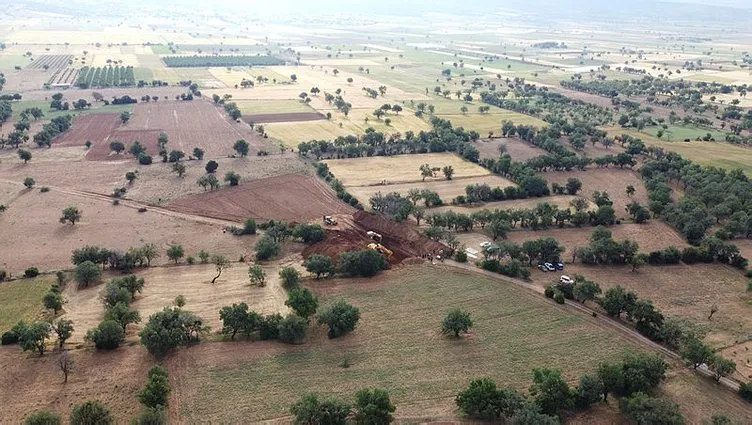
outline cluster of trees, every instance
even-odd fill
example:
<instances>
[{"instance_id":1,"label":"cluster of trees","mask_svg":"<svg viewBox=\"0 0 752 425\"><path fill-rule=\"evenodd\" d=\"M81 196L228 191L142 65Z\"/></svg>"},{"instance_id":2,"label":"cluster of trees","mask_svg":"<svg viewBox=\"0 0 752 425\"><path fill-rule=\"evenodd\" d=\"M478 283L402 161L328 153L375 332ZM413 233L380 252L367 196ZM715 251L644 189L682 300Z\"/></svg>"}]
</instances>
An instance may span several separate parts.
<instances>
[{"instance_id":1,"label":"cluster of trees","mask_svg":"<svg viewBox=\"0 0 752 425\"><path fill-rule=\"evenodd\" d=\"M135 299L135 295L142 292L144 285L144 279L131 275L112 279L99 294L105 310L104 320L96 327L87 332L85 339L95 344L96 349L111 350L119 347L125 339L125 333L127 325L140 322L141 318L138 312L130 307L130 303Z\"/></svg>"},{"instance_id":2,"label":"cluster of trees","mask_svg":"<svg viewBox=\"0 0 752 425\"><path fill-rule=\"evenodd\" d=\"M484 209L468 214L447 211L426 216L426 222L432 226L458 231L470 231L477 227L488 232L495 240L500 237L505 238L508 231L518 226L535 230L546 229L552 226L564 227L569 224L579 227L588 224L595 226L608 226L616 221L613 208L606 204L593 211L585 211L589 203L583 198L575 198L571 203L575 210L561 209L557 206L544 202L539 203L532 209L511 209L507 210L495 209Z\"/></svg>"},{"instance_id":3,"label":"cluster of trees","mask_svg":"<svg viewBox=\"0 0 752 425\"><path fill-rule=\"evenodd\" d=\"M678 154L671 152L660 158L655 158L647 161L640 171L648 189L650 211L660 216L669 224L676 229L693 245L699 244L714 225L723 225L717 236L726 239L752 236L752 208L747 200L752 199L752 181L739 169L730 171L720 168L701 166L683 158ZM681 183L685 193L677 203L672 201L670 183Z\"/></svg>"},{"instance_id":4,"label":"cluster of trees","mask_svg":"<svg viewBox=\"0 0 752 425\"><path fill-rule=\"evenodd\" d=\"M12 117L12 109L11 102L7 100L0 100L0 124L4 124L6 121Z\"/></svg>"},{"instance_id":5,"label":"cluster of trees","mask_svg":"<svg viewBox=\"0 0 752 425\"><path fill-rule=\"evenodd\" d=\"M736 91L747 94L747 85L742 86L728 85L715 82L696 82L680 79L669 79L644 76L640 79L622 80L586 80L574 79L570 81L561 81L562 87L583 92L614 98L619 97L644 96L649 103L668 107L677 106L682 107L685 111L690 110L699 113L704 112L710 106L702 102L702 96L709 94L728 94Z\"/></svg>"},{"instance_id":6,"label":"cluster of trees","mask_svg":"<svg viewBox=\"0 0 752 425\"><path fill-rule=\"evenodd\" d=\"M300 156L312 156L319 160L323 157L336 158L345 158L375 156L388 156L400 154L412 154L434 152L456 152L465 159L477 163L479 159L479 151L473 146L467 142L479 139L480 135L474 131L465 131L462 127L453 128L450 121L435 117L431 117L432 131L422 131L417 134L409 130L403 135L397 132L389 135L377 131L370 127L366 129L364 134L360 136L340 136L332 141L316 140L300 143L298 147Z\"/></svg>"},{"instance_id":7,"label":"cluster of trees","mask_svg":"<svg viewBox=\"0 0 752 425\"><path fill-rule=\"evenodd\" d=\"M355 424L387 425L393 421L392 413L397 409L391 402L387 391L380 389L362 389L356 392L354 406L339 399L333 398L322 400L314 393L306 394L297 402L291 406L290 410L294 417L295 425L316 424L345 425L350 418Z\"/></svg>"},{"instance_id":8,"label":"cluster of trees","mask_svg":"<svg viewBox=\"0 0 752 425\"><path fill-rule=\"evenodd\" d=\"M208 331L201 318L193 313L182 309L186 300L180 295L176 300L176 305L172 307L165 307L162 311L152 314L144 327L139 333L140 341L152 355L158 358L164 357L168 353L179 346L183 346L200 341L201 335Z\"/></svg>"},{"instance_id":9,"label":"cluster of trees","mask_svg":"<svg viewBox=\"0 0 752 425\"><path fill-rule=\"evenodd\" d=\"M581 247L576 249L573 254L575 258L579 258L583 264L631 264L635 269L646 263L647 257L643 254L638 254L639 246L635 241L626 239L620 242L613 239L611 231L602 226L598 226L591 235L589 245L585 247Z\"/></svg>"},{"instance_id":10,"label":"cluster of trees","mask_svg":"<svg viewBox=\"0 0 752 425\"><path fill-rule=\"evenodd\" d=\"M230 55L176 56L166 56L162 58L167 67L231 67L240 66L244 67L251 66L261 66L284 65L284 61L271 56L263 55Z\"/></svg>"},{"instance_id":11,"label":"cluster of trees","mask_svg":"<svg viewBox=\"0 0 752 425\"><path fill-rule=\"evenodd\" d=\"M72 425L85 425L89 424L108 425L115 425L115 419L108 408L99 400L92 400L73 407L69 417L69 423ZM24 422L25 425L54 425L62 423L61 417L53 413L45 411L40 411L32 414L27 417ZM166 423L157 421L153 422L149 421L143 422L140 417L135 423L142 424L161 424Z\"/></svg>"},{"instance_id":12,"label":"cluster of trees","mask_svg":"<svg viewBox=\"0 0 752 425\"><path fill-rule=\"evenodd\" d=\"M353 330L359 321L360 313L358 309L342 300L337 301L319 310L318 305L318 300L309 290L295 285L290 291L286 304L294 311L286 317L277 314L263 316L253 311L249 311L247 304L241 303L223 307L220 311L220 318L223 324L221 333L233 340L238 333L244 334L247 339L257 338L261 340L278 340L285 343L296 344L303 342L306 336L313 316L316 315L318 324L328 326L328 334L330 338L335 338Z\"/></svg>"},{"instance_id":13,"label":"cluster of trees","mask_svg":"<svg viewBox=\"0 0 752 425\"><path fill-rule=\"evenodd\" d=\"M516 78L511 82L507 83L508 90L494 90L480 93L480 97L483 102L498 107L538 117L551 124L562 124L596 126L608 124L613 120L613 114L610 110L594 104L570 98L562 94L550 92L544 87L540 88L532 84L526 84L522 78ZM506 99L510 91L514 93L514 98Z\"/></svg>"},{"instance_id":14,"label":"cluster of trees","mask_svg":"<svg viewBox=\"0 0 752 425\"><path fill-rule=\"evenodd\" d=\"M563 414L576 410L585 410L598 403L606 401L609 394L621 397L623 413L629 417L641 417L645 422L639 423L659 423L652 421L667 417L682 417L676 404L666 403L662 399L654 399L646 395L656 388L665 377L667 364L657 355L640 354L625 357L620 363L601 363L596 374L582 376L577 387L571 389L559 370L553 369L534 369L532 375L532 385L527 395L513 388L499 388L493 380L486 378L473 380L468 387L459 393L455 399L456 404L464 415L472 419L499 420L514 424L529 424L554 425L559 423ZM640 406L636 400L647 401L651 407ZM683 424L683 419L678 422L660 422L660 423ZM626 401L628 408L623 407ZM654 403L658 400L662 403Z\"/></svg>"},{"instance_id":15,"label":"cluster of trees","mask_svg":"<svg viewBox=\"0 0 752 425\"><path fill-rule=\"evenodd\" d=\"M138 247L132 247L124 252L119 250L87 245L72 252L71 259L77 270L82 264L87 263L86 269L91 269L92 264L98 272L100 264L103 270L107 267L127 273L138 267L149 267L152 261L161 255L156 245L152 243L148 243ZM86 281L78 281L80 285L86 286L94 280L88 280ZM170 251L168 248L168 258L173 259Z\"/></svg>"},{"instance_id":16,"label":"cluster of trees","mask_svg":"<svg viewBox=\"0 0 752 425\"><path fill-rule=\"evenodd\" d=\"M83 89L100 87L104 88L109 87L127 87L136 85L133 66L124 66L90 67L86 66L81 69L77 77L76 86Z\"/></svg>"},{"instance_id":17,"label":"cluster of trees","mask_svg":"<svg viewBox=\"0 0 752 425\"><path fill-rule=\"evenodd\" d=\"M388 267L388 263L382 254L374 250L368 249L358 251L347 251L340 254L337 263L330 257L325 255L313 254L306 259L303 264L307 271L315 275L318 280L321 276L328 277L334 276L336 272L346 276L354 277L357 276L366 277L370 277L375 275Z\"/></svg>"},{"instance_id":18,"label":"cluster of trees","mask_svg":"<svg viewBox=\"0 0 752 425\"><path fill-rule=\"evenodd\" d=\"M72 120L72 116L68 115L53 118L50 123L44 124L41 130L33 138L34 142L40 147L46 146L51 147L52 139L70 128Z\"/></svg>"},{"instance_id":19,"label":"cluster of trees","mask_svg":"<svg viewBox=\"0 0 752 425\"><path fill-rule=\"evenodd\" d=\"M137 397L144 408L134 423L140 425L162 425L167 423L166 416L166 408L171 390L167 369L160 365L155 365L149 369L147 384L138 392Z\"/></svg>"},{"instance_id":20,"label":"cluster of trees","mask_svg":"<svg viewBox=\"0 0 752 425\"><path fill-rule=\"evenodd\" d=\"M547 237L526 241L521 245L506 241L485 247L482 251L484 258L479 264L483 269L516 278L528 279L531 273L529 267L535 263L554 262L559 262L561 254L566 249L553 238ZM502 262L501 260L508 257L509 259Z\"/></svg>"},{"instance_id":21,"label":"cluster of trees","mask_svg":"<svg viewBox=\"0 0 752 425\"><path fill-rule=\"evenodd\" d=\"M317 170L317 174L325 180L335 191L337 197L352 206L358 209L363 209L363 207L357 199L345 189L344 185L332 174L326 163L316 163Z\"/></svg>"}]
</instances>

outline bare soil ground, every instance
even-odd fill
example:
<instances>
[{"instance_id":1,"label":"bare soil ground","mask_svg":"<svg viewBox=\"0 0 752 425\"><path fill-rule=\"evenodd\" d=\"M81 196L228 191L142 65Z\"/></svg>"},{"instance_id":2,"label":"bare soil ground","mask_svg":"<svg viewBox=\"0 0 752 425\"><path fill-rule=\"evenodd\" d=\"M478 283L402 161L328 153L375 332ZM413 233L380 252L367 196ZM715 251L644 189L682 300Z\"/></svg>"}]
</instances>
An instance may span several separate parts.
<instances>
[{"instance_id":1,"label":"bare soil ground","mask_svg":"<svg viewBox=\"0 0 752 425\"><path fill-rule=\"evenodd\" d=\"M234 152L231 146L239 139L245 139L250 145L250 155L254 155L260 150L274 151L274 148L250 128L247 124L234 122L226 116L223 110L208 101L198 99L191 101L163 101L137 104L129 122L118 129L123 130L138 130L163 131L169 135L168 150L181 150L189 154L195 147L202 147L205 151L206 157L210 158L230 155Z\"/></svg>"},{"instance_id":2,"label":"bare soil ground","mask_svg":"<svg viewBox=\"0 0 752 425\"><path fill-rule=\"evenodd\" d=\"M525 143L516 137L504 138L499 137L491 139L482 139L471 144L479 150L481 158L491 158L496 159L501 155L500 148L504 147L504 152L509 153L513 160L518 161L525 161L532 158L546 154L546 151L535 146Z\"/></svg>"},{"instance_id":3,"label":"bare soil ground","mask_svg":"<svg viewBox=\"0 0 752 425\"><path fill-rule=\"evenodd\" d=\"M182 179L171 170L171 164L163 164L157 157L157 162L147 166L139 165L136 160L123 154L108 161L91 161L81 162L86 151L80 147L57 147L53 144L51 149L30 149L35 157L28 164L24 164L9 150L7 158L0 160L0 180L14 183L20 190L24 177L33 177L39 186L80 189L105 195L111 195L114 188L126 186L127 190L126 198L152 204L164 204L173 199L195 193L203 193L203 189L196 184L197 179L205 173L205 167L208 157L201 161L184 161L186 173ZM287 153L283 155L255 156L242 158L215 158L219 165L217 173L220 179L227 171L233 171L239 174L242 182L291 173L305 173L310 171L296 154ZM138 171L138 178L133 185L128 185L124 174L129 171Z\"/></svg>"},{"instance_id":4,"label":"bare soil ground","mask_svg":"<svg viewBox=\"0 0 752 425\"><path fill-rule=\"evenodd\" d=\"M71 267L70 256L72 250L89 244L126 251L129 247L139 246L149 242L154 243L163 251L161 260L166 261L164 251L169 243L183 244L187 255L195 255L202 249L235 258L251 250L250 237L236 237L223 232L223 226L186 220L154 212L138 213L136 209L123 206L113 206L109 199L84 196L78 194L66 193L54 189L47 193L40 193L38 189L28 190L18 188L7 203L9 209L0 216L0 226L5 230L0 241L0 267L16 274L21 273L26 267L35 266L44 271ZM82 214L82 220L74 225L59 223L61 211L71 205L77 206Z\"/></svg>"},{"instance_id":5,"label":"bare soil ground","mask_svg":"<svg viewBox=\"0 0 752 425\"><path fill-rule=\"evenodd\" d=\"M635 240L639 244L640 252L648 252L672 246L682 249L688 245L680 235L674 230L663 222L656 220L651 220L643 224L625 223L608 227L616 241L627 239ZM552 237L567 248L564 257L571 256L573 249L587 246L594 227L586 226L581 228L553 228L535 231L525 229L513 230L508 237L512 242L519 243L529 240L545 237Z\"/></svg>"},{"instance_id":6,"label":"bare soil ground","mask_svg":"<svg viewBox=\"0 0 752 425\"><path fill-rule=\"evenodd\" d=\"M554 182L565 185L568 178L579 178L582 182L582 190L578 194L592 201L592 195L594 191L606 191L613 202L617 217L626 217L625 206L635 200L646 207L648 203L647 192L639 175L634 171L628 169L610 168L592 168L585 171L555 172L540 173L539 175L546 179L550 184ZM632 197L627 196L625 190L628 185L632 185L637 190Z\"/></svg>"},{"instance_id":7,"label":"bare soil ground","mask_svg":"<svg viewBox=\"0 0 752 425\"><path fill-rule=\"evenodd\" d=\"M91 348L70 350L69 354L75 363L73 372L65 385L56 362L57 355L49 353L42 357L23 352L16 346L2 346L0 350L0 361L3 365L3 373L0 377L0 386L4 389L13 388L13 391L0 390L0 402L3 406L3 421L9 423L22 423L25 416L40 410L48 410L60 414L62 418L67 418L73 406L78 405L87 400L99 399L109 408L119 423L126 423L137 415L140 410L136 395L146 382L148 369L155 363L154 358L142 347L124 347L108 352L98 352Z\"/></svg>"},{"instance_id":8,"label":"bare soil ground","mask_svg":"<svg viewBox=\"0 0 752 425\"><path fill-rule=\"evenodd\" d=\"M405 223L398 223L362 211L358 211L350 216L341 214L334 217L339 223L335 226L327 226L326 239L310 246L303 251L304 258L315 254L328 256L335 258L344 251L355 251L365 249L373 240L367 236L367 231L373 231L383 236L381 244L392 251L394 255L389 260L393 265L411 257L421 257L425 254L431 253L436 254L449 248L445 245L427 238L411 226Z\"/></svg>"},{"instance_id":9,"label":"bare soil ground","mask_svg":"<svg viewBox=\"0 0 752 425\"><path fill-rule=\"evenodd\" d=\"M294 112L290 113L264 114L244 115L243 120L248 123L253 123L257 124L262 123L293 122L300 122L322 120L327 118L324 115L318 112Z\"/></svg>"},{"instance_id":10,"label":"bare soil ground","mask_svg":"<svg viewBox=\"0 0 752 425\"><path fill-rule=\"evenodd\" d=\"M324 215L352 212L354 209L337 198L333 191L317 178L296 174L289 174L244 183L242 179L239 186L201 193L176 199L168 204L168 208L181 212L236 221L243 221L247 218L285 220L289 221L319 218Z\"/></svg>"},{"instance_id":11,"label":"bare soil ground","mask_svg":"<svg viewBox=\"0 0 752 425\"><path fill-rule=\"evenodd\" d=\"M248 275L248 263L231 262L231 267L225 269L213 285L210 280L217 274L214 264L204 264L156 267L136 270L136 274L145 280L144 292L137 295L131 306L141 314L142 323L128 326L126 338L129 341L138 341L138 333L150 315L172 305L177 295L183 295L186 299L186 309L198 314L211 329L213 333L222 329L219 311L223 306L244 302L249 305L250 309L264 315L278 313L285 315L289 310L285 303L288 293L282 288L278 274L281 267L292 266L302 270L300 254L293 254L281 260L261 265L267 275L266 286L260 287L251 284ZM68 285L64 295L68 299L64 317L71 320L77 325L70 342L74 344L84 343L86 331L94 327L103 320L104 310L99 295L105 285L101 285L78 290L75 285ZM230 261L238 260L231 256Z\"/></svg>"},{"instance_id":12,"label":"bare soil ground","mask_svg":"<svg viewBox=\"0 0 752 425\"><path fill-rule=\"evenodd\" d=\"M388 184L421 182L422 178L418 167L424 164L428 164L433 167L453 166L454 172L454 179L460 179L466 177L474 177L490 175L489 171L476 164L466 161L453 153L430 153L426 154L370 157L364 158L332 159L324 161L328 166L331 172L346 186L358 186L381 185L384 180ZM445 180L442 172L438 171L435 178L427 178L426 182Z\"/></svg>"},{"instance_id":13,"label":"bare soil ground","mask_svg":"<svg viewBox=\"0 0 752 425\"><path fill-rule=\"evenodd\" d=\"M120 114L116 113L103 113L99 114L83 115L74 120L70 129L62 134L53 141L55 146L84 146L87 140L92 142L92 150L100 146L105 146L109 154L109 149L108 140L111 134L120 123Z\"/></svg>"},{"instance_id":14,"label":"bare soil ground","mask_svg":"<svg viewBox=\"0 0 752 425\"><path fill-rule=\"evenodd\" d=\"M716 348L730 347L745 341L752 327L752 317L749 313L749 296L746 292L746 280L739 271L730 267L717 264L646 266L633 273L630 266L586 266L579 264L567 264L564 273L568 275L580 274L600 284L604 291L618 285L636 292L639 296L652 300L665 316L686 318L709 330L704 340ZM544 286L559 278L559 274L542 272L534 268L532 278L535 283ZM712 320L707 320L713 303L719 306L719 311L713 315Z\"/></svg>"}]
</instances>

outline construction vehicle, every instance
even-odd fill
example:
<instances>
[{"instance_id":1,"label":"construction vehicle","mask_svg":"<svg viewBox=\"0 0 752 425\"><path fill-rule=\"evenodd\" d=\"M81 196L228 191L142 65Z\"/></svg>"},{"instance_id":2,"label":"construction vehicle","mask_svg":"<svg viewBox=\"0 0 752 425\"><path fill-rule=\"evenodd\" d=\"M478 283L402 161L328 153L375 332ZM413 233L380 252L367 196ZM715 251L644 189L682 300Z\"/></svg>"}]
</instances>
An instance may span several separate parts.
<instances>
[{"instance_id":1,"label":"construction vehicle","mask_svg":"<svg viewBox=\"0 0 752 425\"><path fill-rule=\"evenodd\" d=\"M382 235L373 231L367 231L367 236L368 236L373 240L378 243L380 243L382 240Z\"/></svg>"},{"instance_id":2,"label":"construction vehicle","mask_svg":"<svg viewBox=\"0 0 752 425\"><path fill-rule=\"evenodd\" d=\"M389 258L393 256L393 251L390 250L382 245L378 243L372 243L368 244L368 249L374 250L381 253L382 254L387 258Z\"/></svg>"},{"instance_id":3,"label":"construction vehicle","mask_svg":"<svg viewBox=\"0 0 752 425\"><path fill-rule=\"evenodd\" d=\"M337 221L331 216L323 216L323 222L327 225L329 225L333 226L337 225Z\"/></svg>"}]
</instances>

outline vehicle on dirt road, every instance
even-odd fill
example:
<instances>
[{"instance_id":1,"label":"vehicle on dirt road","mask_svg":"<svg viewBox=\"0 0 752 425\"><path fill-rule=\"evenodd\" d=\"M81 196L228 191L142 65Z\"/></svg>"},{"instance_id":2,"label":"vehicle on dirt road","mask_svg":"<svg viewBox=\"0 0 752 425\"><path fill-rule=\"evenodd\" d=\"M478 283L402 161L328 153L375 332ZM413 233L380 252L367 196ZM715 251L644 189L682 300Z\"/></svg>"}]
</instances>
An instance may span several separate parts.
<instances>
[{"instance_id":1,"label":"vehicle on dirt road","mask_svg":"<svg viewBox=\"0 0 752 425\"><path fill-rule=\"evenodd\" d=\"M543 264L547 271L556 271L556 269L552 263L548 263L548 262Z\"/></svg>"},{"instance_id":2,"label":"vehicle on dirt road","mask_svg":"<svg viewBox=\"0 0 752 425\"><path fill-rule=\"evenodd\" d=\"M323 222L327 225L333 225L331 226L337 225L337 221L331 216L324 216L323 218Z\"/></svg>"},{"instance_id":3,"label":"vehicle on dirt road","mask_svg":"<svg viewBox=\"0 0 752 425\"><path fill-rule=\"evenodd\" d=\"M543 264L538 264L537 267L540 270L544 272L548 272L549 271L547 267Z\"/></svg>"},{"instance_id":4,"label":"vehicle on dirt road","mask_svg":"<svg viewBox=\"0 0 752 425\"><path fill-rule=\"evenodd\" d=\"M564 264L560 262L557 262L553 263L553 265L557 271L559 271L564 270Z\"/></svg>"},{"instance_id":5,"label":"vehicle on dirt road","mask_svg":"<svg viewBox=\"0 0 752 425\"><path fill-rule=\"evenodd\" d=\"M384 246L378 243L369 243L367 247L372 250L374 250L382 254L387 258L389 258L393 256L393 251L390 250Z\"/></svg>"},{"instance_id":6,"label":"vehicle on dirt road","mask_svg":"<svg viewBox=\"0 0 752 425\"><path fill-rule=\"evenodd\" d=\"M573 281L569 276L563 275L560 278L559 283L562 284L569 285L574 283L574 279Z\"/></svg>"}]
</instances>

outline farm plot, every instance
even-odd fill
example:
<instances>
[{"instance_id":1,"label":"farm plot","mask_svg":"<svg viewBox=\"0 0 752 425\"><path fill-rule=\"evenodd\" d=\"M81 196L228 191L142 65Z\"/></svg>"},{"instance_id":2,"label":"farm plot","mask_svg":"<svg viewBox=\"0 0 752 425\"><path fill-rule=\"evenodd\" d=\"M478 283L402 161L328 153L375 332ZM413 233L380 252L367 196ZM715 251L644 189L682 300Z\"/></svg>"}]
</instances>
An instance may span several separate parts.
<instances>
[{"instance_id":1,"label":"farm plot","mask_svg":"<svg viewBox=\"0 0 752 425\"><path fill-rule=\"evenodd\" d=\"M242 183L238 186L198 194L176 199L166 206L171 210L210 217L239 221L243 221L247 218L285 220L292 221L310 219L319 219L324 215L353 212L352 208L338 199L324 183L313 177L309 177L298 174L290 174L282 176L269 178Z\"/></svg>"},{"instance_id":2,"label":"farm plot","mask_svg":"<svg viewBox=\"0 0 752 425\"><path fill-rule=\"evenodd\" d=\"M580 195L592 200L593 191L608 192L618 218L626 215L625 207L634 200L644 205L648 205L647 192L638 174L634 171L628 169L610 168L592 168L585 171L555 172L540 173L539 175L551 183L556 182L564 186L569 178L576 178L582 180L582 188ZM630 184L637 191L631 196L626 195L626 188Z\"/></svg>"},{"instance_id":3,"label":"farm plot","mask_svg":"<svg viewBox=\"0 0 752 425\"><path fill-rule=\"evenodd\" d=\"M73 55L41 55L34 61L27 66L26 69L42 70L53 69L62 69L67 67L74 57Z\"/></svg>"},{"instance_id":4,"label":"farm plot","mask_svg":"<svg viewBox=\"0 0 752 425\"><path fill-rule=\"evenodd\" d=\"M245 123L237 123L229 119L220 108L206 101L200 100L193 101L173 101L142 103L136 104L130 121L114 133L112 137L118 136L117 132L122 130L157 131L163 131L169 135L169 150L179 149L185 152L190 152L196 147L204 148L207 157L223 157L233 153L232 147L235 141L242 138L250 144L250 155L254 155L261 149L273 150Z\"/></svg>"},{"instance_id":5,"label":"farm plot","mask_svg":"<svg viewBox=\"0 0 752 425\"><path fill-rule=\"evenodd\" d=\"M378 185L364 186L351 186L345 185L346 189L361 202L367 203L371 196L379 192L383 194L394 192L400 193L404 196L412 189L416 189L420 190L427 189L438 193L444 203L448 203L455 197L466 194L465 189L467 185L486 184L492 188L499 187L503 188L515 185L510 181L497 175L488 175L480 177L454 178L450 181L444 180L440 180L412 183Z\"/></svg>"},{"instance_id":6,"label":"farm plot","mask_svg":"<svg viewBox=\"0 0 752 425\"><path fill-rule=\"evenodd\" d=\"M284 61L271 56L229 55L221 55L219 56L166 56L162 58L167 67L222 67L245 66L260 66L283 65Z\"/></svg>"},{"instance_id":7,"label":"farm plot","mask_svg":"<svg viewBox=\"0 0 752 425\"><path fill-rule=\"evenodd\" d=\"M0 303L3 307L0 311L0 334L10 330L17 322L21 321L32 322L42 316L44 309L42 302L42 297L49 289L49 287L56 281L51 275L34 279L22 279L10 282L3 282L0 286ZM2 263L0 267L7 270L7 264Z\"/></svg>"},{"instance_id":8,"label":"farm plot","mask_svg":"<svg viewBox=\"0 0 752 425\"><path fill-rule=\"evenodd\" d=\"M56 146L84 146L87 140L92 142L92 149L99 149L100 146L106 145L111 133L120 123L120 115L117 113L103 113L101 114L94 114L82 115L74 120L70 129L62 134L53 141Z\"/></svg>"},{"instance_id":9,"label":"farm plot","mask_svg":"<svg viewBox=\"0 0 752 425\"><path fill-rule=\"evenodd\" d=\"M184 246L187 255L195 255L202 249L234 258L249 251L248 239L239 238L223 232L223 226L192 221L162 213L152 212L139 213L135 208L112 205L111 197L86 195L62 189L53 188L49 193L41 193L37 190L26 192L9 203L2 217L4 231L0 251L0 257L9 271L16 275L32 265L42 270L50 270L70 268L70 251L85 245L95 245L125 251L130 247L139 246L152 241L162 250L170 243L179 243ZM61 211L71 205L78 206L83 218L74 225L64 225L59 222ZM124 186L122 174L108 182L111 188ZM96 176L95 178L114 178Z\"/></svg>"},{"instance_id":10,"label":"farm plot","mask_svg":"<svg viewBox=\"0 0 752 425\"><path fill-rule=\"evenodd\" d=\"M516 137L513 138L505 138L483 139L470 143L479 150L480 158L490 158L497 159L502 153L501 149L512 157L513 160L522 162L532 158L546 154L546 151L542 149L524 142Z\"/></svg>"},{"instance_id":11,"label":"farm plot","mask_svg":"<svg viewBox=\"0 0 752 425\"><path fill-rule=\"evenodd\" d=\"M245 301L252 310L264 315L279 313L286 315L289 310L285 303L288 294L282 287L279 278L279 269L286 266L295 266L303 261L299 254L294 254L282 260L263 265L267 278L265 287L251 285L248 275L248 267L246 263L232 263L213 284L211 280L217 274L214 264L200 264L189 266L175 266L153 267L137 271L137 275L145 280L144 291L136 297L131 306L145 318L171 304L178 295L183 295L187 301L187 308L202 317L207 325L214 329L222 329L218 311L224 306ZM68 300L65 307L65 317L78 325L70 341L74 343L83 343L86 330L94 327L103 320L104 313L99 295L104 285L79 290L74 285L70 285L63 294ZM129 327L126 337L129 340L138 340L137 334L144 324L140 323Z\"/></svg>"},{"instance_id":12,"label":"farm plot","mask_svg":"<svg viewBox=\"0 0 752 425\"><path fill-rule=\"evenodd\" d=\"M104 67L84 67L82 68L76 81L76 85L80 88L84 89L91 88L122 87L133 86L136 84L134 74L134 70L132 66L123 67L121 66L108 66Z\"/></svg>"},{"instance_id":13,"label":"farm plot","mask_svg":"<svg viewBox=\"0 0 752 425\"><path fill-rule=\"evenodd\" d=\"M433 212L456 211L454 212L469 214L473 212L485 209L492 210L497 209L501 210L520 209L530 209L541 203L548 203L556 206L562 209L566 209L570 208L570 202L578 197L576 196L560 195L547 197L490 202L482 204L466 205L449 205L435 208L430 211ZM595 203L589 202L589 209L596 209Z\"/></svg>"},{"instance_id":14,"label":"farm plot","mask_svg":"<svg viewBox=\"0 0 752 425\"><path fill-rule=\"evenodd\" d=\"M620 241L626 239L635 240L639 245L640 252L648 252L674 246L681 249L688 245L679 234L666 224L657 220L652 220L642 224L627 223L613 226L608 228L612 233L614 239ZM508 237L510 241L520 244L525 241L545 237L551 237L555 239L566 248L564 257L570 257L574 249L587 246L594 227L570 228L553 228L535 231L529 230L515 230L509 233Z\"/></svg>"},{"instance_id":15,"label":"farm plot","mask_svg":"<svg viewBox=\"0 0 752 425\"><path fill-rule=\"evenodd\" d=\"M580 274L591 280L598 282L604 291L618 285L635 292L641 298L651 299L666 317L686 318L709 331L704 340L714 347L726 347L745 341L752 326L752 314L750 314L749 297L746 293L746 279L738 270L719 264L710 264L646 266L635 272L630 272L630 266L586 266L579 264L567 264L565 271L569 275ZM559 277L551 273L545 273L533 268L532 280L543 287ZM711 309L715 303L719 310L708 320Z\"/></svg>"},{"instance_id":16,"label":"farm plot","mask_svg":"<svg viewBox=\"0 0 752 425\"><path fill-rule=\"evenodd\" d=\"M289 415L289 406L306 392L315 391L322 396L336 396L349 400L357 389L368 387L386 388L397 406L397 419L424 417L428 408L433 416L456 416L454 398L460 389L466 387L470 378L484 376L525 391L529 387L532 367L567 367L562 371L567 379L573 381L582 373L594 371L599 361L610 360L637 349L616 334L597 327L585 318L573 315L520 288L486 277L445 267L422 266L404 267L369 280L339 279L311 286L323 305L342 298L361 309L361 318L355 331L346 337L328 340L324 329L313 332L308 343L294 348L261 342L225 344L204 344L182 350L167 360L172 379L181 384L173 387L170 417L188 422L207 421L221 423L254 422ZM471 335L459 341L441 337L438 327L447 310L456 307L470 311L475 324ZM339 365L347 358L350 368L342 369Z\"/></svg>"},{"instance_id":17,"label":"farm plot","mask_svg":"<svg viewBox=\"0 0 752 425\"><path fill-rule=\"evenodd\" d=\"M59 87L61 86L68 87L72 85L76 82L79 70L71 67L56 71L50 79L48 83L53 87Z\"/></svg>"},{"instance_id":18,"label":"farm plot","mask_svg":"<svg viewBox=\"0 0 752 425\"><path fill-rule=\"evenodd\" d=\"M288 122L299 122L323 120L327 118L324 115L318 112L291 112L287 113L265 114L243 115L242 118L245 122L257 124Z\"/></svg>"},{"instance_id":19,"label":"farm plot","mask_svg":"<svg viewBox=\"0 0 752 425\"><path fill-rule=\"evenodd\" d=\"M490 175L489 171L452 153L429 153L427 154L391 156L390 157L380 156L376 157L329 160L324 161L328 166L331 172L346 186L360 186L381 185L385 180L388 184L418 182L422 181L419 168L423 163L436 167L452 166L454 170L454 178L476 177ZM429 181L435 180L428 177ZM443 179L443 175L439 178Z\"/></svg>"}]
</instances>

